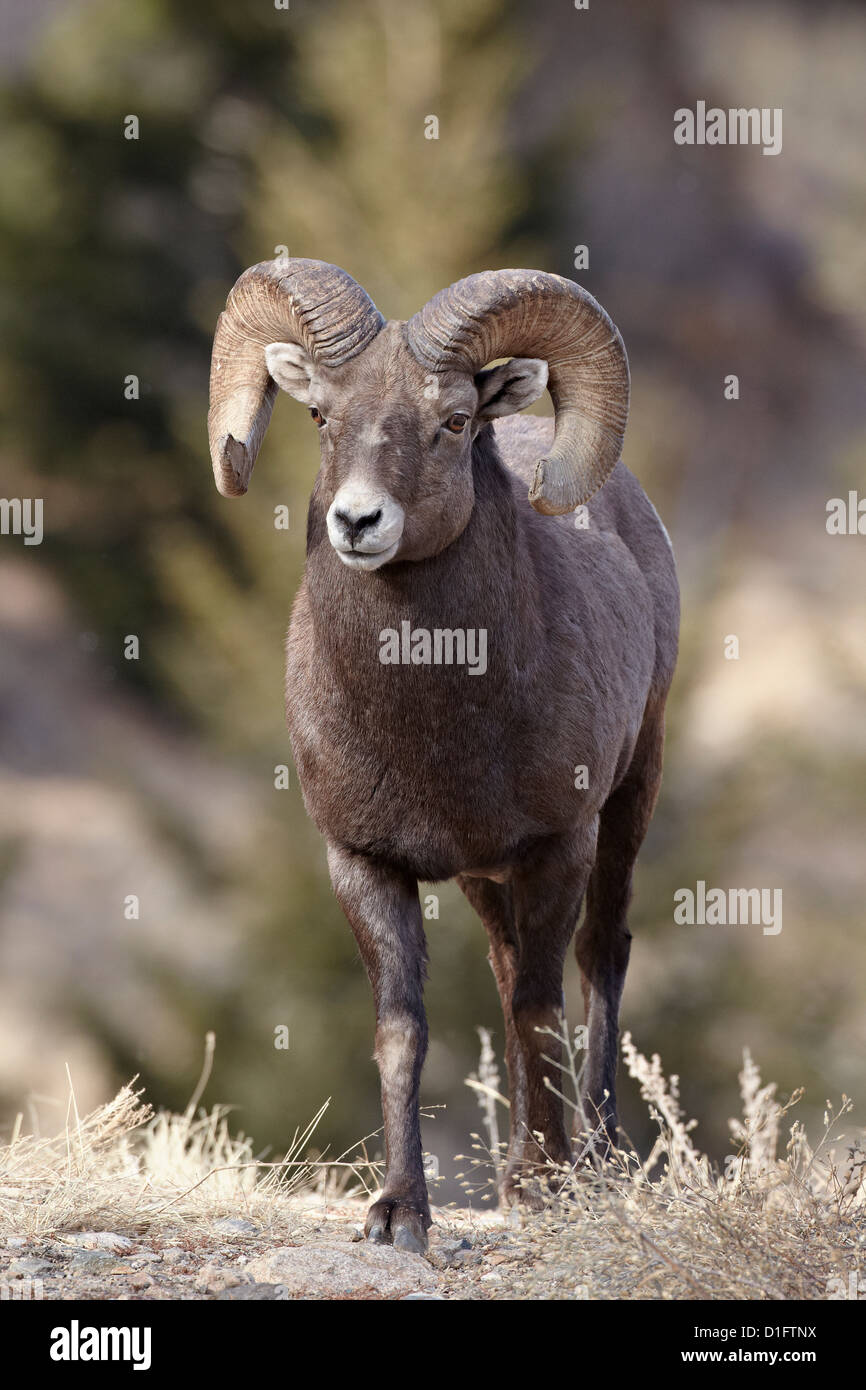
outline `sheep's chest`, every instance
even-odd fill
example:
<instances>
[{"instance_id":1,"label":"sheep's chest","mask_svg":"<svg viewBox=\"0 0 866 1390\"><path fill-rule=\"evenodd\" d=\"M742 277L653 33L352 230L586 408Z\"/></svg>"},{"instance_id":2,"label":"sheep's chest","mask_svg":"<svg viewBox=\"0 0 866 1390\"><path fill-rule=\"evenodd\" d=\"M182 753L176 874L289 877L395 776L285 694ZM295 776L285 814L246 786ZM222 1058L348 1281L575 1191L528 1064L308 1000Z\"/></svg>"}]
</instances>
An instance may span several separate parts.
<instances>
[{"instance_id":1,"label":"sheep's chest","mask_svg":"<svg viewBox=\"0 0 866 1390\"><path fill-rule=\"evenodd\" d=\"M469 664L379 663L365 673L369 682L324 679L322 671L289 662L288 713L293 750L308 809L324 835L335 843L400 864L423 879L446 878L475 866L500 864L519 843L546 830L540 800L551 804L552 780L561 780L567 795L568 769L547 767L513 703L513 693L507 681L492 682L488 673L473 676Z\"/></svg>"}]
</instances>

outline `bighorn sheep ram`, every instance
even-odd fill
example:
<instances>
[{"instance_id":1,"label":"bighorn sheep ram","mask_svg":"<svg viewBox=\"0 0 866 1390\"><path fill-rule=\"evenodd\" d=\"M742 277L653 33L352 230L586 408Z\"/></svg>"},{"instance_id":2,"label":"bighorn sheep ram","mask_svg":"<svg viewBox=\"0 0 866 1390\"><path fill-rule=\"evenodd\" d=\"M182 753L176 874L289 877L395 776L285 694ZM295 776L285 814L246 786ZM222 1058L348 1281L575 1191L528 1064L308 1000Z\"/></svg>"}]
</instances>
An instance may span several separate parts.
<instances>
[{"instance_id":1,"label":"bighorn sheep ram","mask_svg":"<svg viewBox=\"0 0 866 1390\"><path fill-rule=\"evenodd\" d=\"M575 941L588 1027L584 1102L609 1138L615 1134L619 1007L631 942L626 920L634 864L652 814L661 776L665 703L676 660L679 599L671 542L652 505L620 459L629 399L629 370L621 337L604 310L585 290L565 278L526 269L474 274L438 294L408 321L386 321L348 273L321 261L287 258L252 266L240 276L218 321L213 348L209 440L217 488L228 497L245 493L279 387L307 406L318 429L321 461L309 506L306 567L288 634L287 708L292 747L308 812L325 838L333 888L351 924L374 991L386 1152L384 1189L366 1217L367 1238L421 1252L431 1223L421 1144L418 1087L428 1039L422 992L427 952L417 882L455 879L484 922L504 1015L512 1129L502 1197L520 1198L525 1174L572 1157L562 1105L546 1082L561 1085L553 1038L538 1031L560 1020L564 961L585 896L587 911ZM486 632L486 670L461 664L456 635ZM508 418L538 398L549 387L556 419ZM384 634L402 632L402 659L383 659ZM451 645L430 657L433 630Z\"/></svg>"}]
</instances>

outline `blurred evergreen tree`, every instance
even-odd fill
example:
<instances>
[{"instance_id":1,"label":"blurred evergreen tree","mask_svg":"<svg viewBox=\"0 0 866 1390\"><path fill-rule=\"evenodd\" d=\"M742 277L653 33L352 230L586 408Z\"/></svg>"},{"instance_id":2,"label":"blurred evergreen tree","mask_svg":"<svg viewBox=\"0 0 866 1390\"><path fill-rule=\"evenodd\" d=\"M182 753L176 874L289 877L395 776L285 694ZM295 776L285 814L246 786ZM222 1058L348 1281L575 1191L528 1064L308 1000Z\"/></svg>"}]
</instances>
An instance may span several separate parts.
<instances>
[{"instance_id":1,"label":"blurred evergreen tree","mask_svg":"<svg viewBox=\"0 0 866 1390\"><path fill-rule=\"evenodd\" d=\"M234 989L175 1000L193 1037L214 1026L219 1036L212 1094L242 1102L242 1123L259 1140L276 1144L332 1090L336 1141L348 1144L377 1113L377 1080L370 1060L372 1005L349 930L328 891L322 848L304 816L296 783L288 796L273 791L273 766L289 759L282 709L282 639L303 561L306 503L317 466L317 443L304 411L280 404L249 495L232 504L213 489L205 431L211 333L229 287L244 265L273 256L277 247L342 264L363 283L388 317L407 316L444 284L487 265L532 261L533 247L504 241L504 230L525 211L503 134L510 93L525 63L502 0L293 3L289 11L233 0L138 0L132 7L94 0L59 14L0 97L0 236L2 349L0 398L7 457L17 462L16 492L45 497L46 540L41 553L98 634L110 668L159 703L163 716L199 725L215 746L253 768L263 784L260 850L243 883L223 883L215 865L213 892L231 891L250 945ZM434 935L430 1011L436 1040L427 1087L474 1121L475 1103L460 1083L475 1061L475 1023L497 1007L482 932L455 889L447 889ZM113 1053L120 1076L139 1069L159 1101L183 1104L190 1078L154 1072L105 1022L88 1013L81 1023ZM271 1041L278 1022L291 1027L290 1096L285 1095L286 1062ZM141 660L121 661L122 639L132 631L141 638ZM196 840L177 827L176 843L194 860ZM289 531L274 526L276 506L289 508ZM140 379L139 399L127 399L128 377Z\"/></svg>"}]
</instances>

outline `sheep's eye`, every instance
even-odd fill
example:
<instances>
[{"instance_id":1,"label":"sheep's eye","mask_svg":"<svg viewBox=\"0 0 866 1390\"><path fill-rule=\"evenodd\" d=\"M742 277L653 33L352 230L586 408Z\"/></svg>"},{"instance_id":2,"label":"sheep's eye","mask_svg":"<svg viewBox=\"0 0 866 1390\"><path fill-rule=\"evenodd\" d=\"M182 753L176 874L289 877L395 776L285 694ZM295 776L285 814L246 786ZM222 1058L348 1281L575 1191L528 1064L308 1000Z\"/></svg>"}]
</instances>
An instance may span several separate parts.
<instances>
[{"instance_id":1,"label":"sheep's eye","mask_svg":"<svg viewBox=\"0 0 866 1390\"><path fill-rule=\"evenodd\" d=\"M453 433L458 434L462 432L469 418L467 414L459 412L452 415L446 422L446 428Z\"/></svg>"},{"instance_id":2,"label":"sheep's eye","mask_svg":"<svg viewBox=\"0 0 866 1390\"><path fill-rule=\"evenodd\" d=\"M311 417L318 427L320 428L327 422L317 407L312 407L310 410Z\"/></svg>"}]
</instances>

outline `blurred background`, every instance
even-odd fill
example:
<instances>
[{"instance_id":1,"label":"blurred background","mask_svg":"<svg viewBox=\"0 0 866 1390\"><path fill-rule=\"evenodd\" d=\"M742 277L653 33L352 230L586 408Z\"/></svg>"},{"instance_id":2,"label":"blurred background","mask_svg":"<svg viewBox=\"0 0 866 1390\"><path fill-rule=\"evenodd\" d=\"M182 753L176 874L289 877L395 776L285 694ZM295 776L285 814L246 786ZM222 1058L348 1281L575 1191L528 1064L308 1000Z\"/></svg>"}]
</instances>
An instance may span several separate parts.
<instances>
[{"instance_id":1,"label":"blurred background","mask_svg":"<svg viewBox=\"0 0 866 1390\"><path fill-rule=\"evenodd\" d=\"M476 0L295 0L283 11L263 0L3 1L0 23L0 462L3 497L44 498L44 543L0 536L0 1126L31 1105L46 1130L63 1122L67 1063L83 1111L138 1072L154 1104L183 1108L196 1084L207 1029L218 1037L207 1101L233 1102L237 1127L278 1151L329 1095L334 1100L317 1138L334 1154L380 1124L370 992L348 927L329 889L323 844L305 816L295 774L278 790L274 768L291 762L283 715L283 637L303 565L306 504L318 461L307 412L281 400L248 497L229 503L214 490L205 433L209 339L235 276L280 247L345 266L389 317L407 317L441 287L478 269L523 264L572 276L599 298L620 326L631 358L633 401L625 453L671 531L683 583L684 641L671 702L665 785L638 871L623 1025L676 1074L701 1147L723 1159L745 1044L783 1096L804 1084L806 1119L819 1128L825 1097L853 1094L864 1117L864 833L866 829L866 536L827 534L826 502L865 486L866 171L863 150L866 13L861 4L618 0L589 8ZM477 1024L503 1035L483 930L454 887L440 886L440 918L429 922L431 1046L422 1095L438 1109L424 1136L446 1175L481 1117L464 1077L478 1064ZM676 146L672 113L697 104L783 108L784 148ZM702 879L710 886L782 888L784 928L676 926L672 895ZM626 1079L622 1117L638 1145L648 1142L646 1109ZM581 1022L575 963L569 973L569 1020ZM739 400L724 398L727 375L739 376ZM575 270L575 247L588 246L589 267ZM438 116L439 139L424 138L427 116Z\"/></svg>"}]
</instances>

